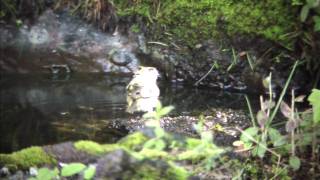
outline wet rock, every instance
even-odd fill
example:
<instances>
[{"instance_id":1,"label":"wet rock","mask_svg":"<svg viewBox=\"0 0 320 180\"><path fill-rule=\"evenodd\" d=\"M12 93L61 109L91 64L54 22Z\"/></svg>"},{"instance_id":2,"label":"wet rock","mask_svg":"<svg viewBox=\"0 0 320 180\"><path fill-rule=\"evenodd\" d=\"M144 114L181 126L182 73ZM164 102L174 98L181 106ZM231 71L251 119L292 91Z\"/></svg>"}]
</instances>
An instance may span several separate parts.
<instances>
[{"instance_id":1,"label":"wet rock","mask_svg":"<svg viewBox=\"0 0 320 180\"><path fill-rule=\"evenodd\" d=\"M133 173L131 168L133 168L134 164L138 163L138 161L132 157L126 152L123 150L117 150L115 151L110 153L97 161L96 174L96 178L98 179L102 179L108 177L112 179L121 179L125 175L125 171L127 173Z\"/></svg>"},{"instance_id":2,"label":"wet rock","mask_svg":"<svg viewBox=\"0 0 320 180\"><path fill-rule=\"evenodd\" d=\"M30 176L37 176L38 175L38 171L37 168L33 167L31 167L30 166L29 171Z\"/></svg>"},{"instance_id":3,"label":"wet rock","mask_svg":"<svg viewBox=\"0 0 320 180\"><path fill-rule=\"evenodd\" d=\"M2 167L0 170L0 177L6 177L10 175L11 174L9 170L10 169L6 167Z\"/></svg>"},{"instance_id":4,"label":"wet rock","mask_svg":"<svg viewBox=\"0 0 320 180\"><path fill-rule=\"evenodd\" d=\"M29 41L33 44L41 44L45 43L49 41L49 35L48 31L44 28L36 26L33 26L30 31L30 34L28 35Z\"/></svg>"},{"instance_id":5,"label":"wet rock","mask_svg":"<svg viewBox=\"0 0 320 180\"><path fill-rule=\"evenodd\" d=\"M17 72L21 73L36 72L40 72L49 73L44 67L55 65L67 65L75 72L107 72L131 74L141 64L135 54L138 49L138 43L134 39L130 39L120 34L115 35L103 33L78 17L72 16L68 13L64 11L58 13L48 10L43 12L33 23L29 23L25 22L20 28L13 26L0 26L0 49L1 53L0 64L0 69L6 72ZM20 63L13 64L16 60ZM111 54L111 58L106 57Z\"/></svg>"},{"instance_id":6,"label":"wet rock","mask_svg":"<svg viewBox=\"0 0 320 180\"><path fill-rule=\"evenodd\" d=\"M24 171L19 171L21 170L18 171L7 179L12 180L22 180L26 179L26 177L24 173L22 172Z\"/></svg>"},{"instance_id":7,"label":"wet rock","mask_svg":"<svg viewBox=\"0 0 320 180\"><path fill-rule=\"evenodd\" d=\"M50 154L53 155L58 162L70 163L73 162L81 162L86 164L89 163L95 162L97 158L97 156L91 155L85 152L80 151L76 149L74 147L72 142L67 142L58 144L55 145L45 146L42 148L46 151L45 152Z\"/></svg>"},{"instance_id":8,"label":"wet rock","mask_svg":"<svg viewBox=\"0 0 320 180\"><path fill-rule=\"evenodd\" d=\"M111 62L115 64L120 66L124 66L128 64L132 61L132 57L130 57L131 55L126 53L125 51L114 51L110 52L111 59L110 57Z\"/></svg>"},{"instance_id":9,"label":"wet rock","mask_svg":"<svg viewBox=\"0 0 320 180\"><path fill-rule=\"evenodd\" d=\"M178 174L182 172L175 171L174 166L167 163L167 162L160 160L155 161L146 159L142 160L138 160L133 157L124 150L119 149L119 150L114 151L103 157L98 160L96 170L96 174L95 179L108 179L112 180L121 179L145 179L143 178L152 179L177 179L177 177L182 177L186 178L188 173L182 174Z\"/></svg>"}]
</instances>

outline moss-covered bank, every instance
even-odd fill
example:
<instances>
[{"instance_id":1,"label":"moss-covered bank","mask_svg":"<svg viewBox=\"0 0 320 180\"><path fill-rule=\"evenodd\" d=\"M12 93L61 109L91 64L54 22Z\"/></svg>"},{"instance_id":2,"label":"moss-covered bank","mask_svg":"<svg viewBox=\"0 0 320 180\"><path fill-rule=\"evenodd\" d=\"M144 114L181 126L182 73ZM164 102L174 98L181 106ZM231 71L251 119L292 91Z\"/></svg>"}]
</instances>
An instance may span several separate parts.
<instances>
[{"instance_id":1,"label":"moss-covered bank","mask_svg":"<svg viewBox=\"0 0 320 180\"><path fill-rule=\"evenodd\" d=\"M50 146L38 147L37 146L28 148L9 154L0 154L0 167L5 166L9 167L12 170L23 169L27 169L30 167L39 167L45 165L54 165L60 161L70 161L71 157L72 156L78 156L73 154L75 153L85 153L89 156L93 156L98 157L109 152L113 151L117 149L133 150L140 146L140 150L142 145L148 138L141 133L137 132L126 137L122 139L119 143L115 144L99 144L95 142L91 141L79 141L72 143L64 143ZM80 158L79 161L87 161ZM62 152L65 154L58 154ZM82 156L86 159L88 157ZM60 151L56 149L62 150Z\"/></svg>"},{"instance_id":2,"label":"moss-covered bank","mask_svg":"<svg viewBox=\"0 0 320 180\"><path fill-rule=\"evenodd\" d=\"M57 163L56 159L51 155L47 154L41 147L30 147L17 152L15 152L11 154L0 154L0 167L5 166L13 170L22 169L27 169L30 167L46 165L53 165Z\"/></svg>"},{"instance_id":3,"label":"moss-covered bank","mask_svg":"<svg viewBox=\"0 0 320 180\"><path fill-rule=\"evenodd\" d=\"M157 23L169 33L180 39L184 39L190 46L203 40L214 38L225 37L226 35L231 37L241 35L262 37L279 43L286 46L292 46L295 40L287 36L296 30L296 16L298 11L297 7L291 5L291 1L275 0L258 1L252 0L242 0L238 1L232 0L204 0L200 1L192 0L172 0L156 1L152 0L134 1L126 1L114 0L117 7L117 11L120 16L135 15L143 16L151 23Z\"/></svg>"},{"instance_id":4,"label":"moss-covered bank","mask_svg":"<svg viewBox=\"0 0 320 180\"><path fill-rule=\"evenodd\" d=\"M99 174L103 176L114 172L108 168L113 167L112 160L124 169L120 169L125 173L121 177L125 179L151 179L148 177L162 177L159 179L187 179L192 173L187 171L184 167L177 166L175 162L189 161L195 163L200 162L208 158L215 158L226 151L216 146L212 143L206 143L201 139L174 137L168 134L165 139L167 148L159 149L150 149L145 147L146 142L150 140L157 140L157 138L149 138L141 132L136 132L125 137L115 144L101 144L91 141L79 141L72 143L68 142L50 146L27 148L11 154L0 154L0 167L8 167L11 171L22 170L26 170L31 167L56 166L58 162L70 163L71 162L80 162L86 164L96 162L98 165ZM131 177L125 177L129 173Z\"/></svg>"}]
</instances>

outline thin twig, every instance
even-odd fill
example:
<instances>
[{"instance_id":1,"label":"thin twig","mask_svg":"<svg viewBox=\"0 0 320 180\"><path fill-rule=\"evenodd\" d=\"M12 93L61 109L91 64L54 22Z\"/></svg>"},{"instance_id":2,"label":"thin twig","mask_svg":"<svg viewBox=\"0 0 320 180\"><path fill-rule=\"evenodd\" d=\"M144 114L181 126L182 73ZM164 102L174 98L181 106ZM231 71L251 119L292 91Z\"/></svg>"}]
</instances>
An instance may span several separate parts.
<instances>
[{"instance_id":1,"label":"thin twig","mask_svg":"<svg viewBox=\"0 0 320 180\"><path fill-rule=\"evenodd\" d=\"M198 86L199 83L209 75L214 68L216 64L214 63L208 72L202 77L193 85Z\"/></svg>"},{"instance_id":2,"label":"thin twig","mask_svg":"<svg viewBox=\"0 0 320 180\"><path fill-rule=\"evenodd\" d=\"M151 44L155 44L163 46L168 47L168 45L164 43L160 42L151 41L146 43Z\"/></svg>"}]
</instances>

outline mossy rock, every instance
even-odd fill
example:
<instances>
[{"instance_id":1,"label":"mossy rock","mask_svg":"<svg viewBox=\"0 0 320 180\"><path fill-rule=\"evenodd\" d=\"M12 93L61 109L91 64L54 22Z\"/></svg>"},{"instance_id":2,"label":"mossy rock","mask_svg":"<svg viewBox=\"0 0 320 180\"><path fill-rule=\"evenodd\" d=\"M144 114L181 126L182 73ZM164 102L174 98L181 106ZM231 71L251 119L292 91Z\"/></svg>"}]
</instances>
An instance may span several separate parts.
<instances>
[{"instance_id":1,"label":"mossy rock","mask_svg":"<svg viewBox=\"0 0 320 180\"><path fill-rule=\"evenodd\" d=\"M77 150L84 151L90 154L95 155L100 155L120 148L122 147L116 144L108 144L102 145L98 143L91 141L84 140L82 141L78 141L74 143L74 145Z\"/></svg>"},{"instance_id":2,"label":"mossy rock","mask_svg":"<svg viewBox=\"0 0 320 180\"><path fill-rule=\"evenodd\" d=\"M168 159L173 159L170 154L164 151L162 151L154 149L143 149L138 153L140 154L145 158L149 158L151 159L156 158L170 160Z\"/></svg>"},{"instance_id":3,"label":"mossy rock","mask_svg":"<svg viewBox=\"0 0 320 180\"><path fill-rule=\"evenodd\" d=\"M152 180L156 179L163 180L171 179L174 180L186 180L191 175L188 171L181 167L177 166L173 163L167 163L159 161L155 163L150 161L141 164L137 167L136 172L133 176L129 177L124 177L124 179L137 180Z\"/></svg>"},{"instance_id":4,"label":"mossy rock","mask_svg":"<svg viewBox=\"0 0 320 180\"><path fill-rule=\"evenodd\" d=\"M13 170L22 169L27 169L30 167L39 167L43 165L53 165L57 163L55 159L51 156L46 153L41 147L30 147L17 152L15 152L11 154L0 154L0 166L6 166Z\"/></svg>"},{"instance_id":5,"label":"mossy rock","mask_svg":"<svg viewBox=\"0 0 320 180\"><path fill-rule=\"evenodd\" d=\"M131 134L130 134L125 137L117 142L117 144L125 148L132 150L138 150L142 148L142 146L149 138L146 136L141 132L136 132Z\"/></svg>"}]
</instances>

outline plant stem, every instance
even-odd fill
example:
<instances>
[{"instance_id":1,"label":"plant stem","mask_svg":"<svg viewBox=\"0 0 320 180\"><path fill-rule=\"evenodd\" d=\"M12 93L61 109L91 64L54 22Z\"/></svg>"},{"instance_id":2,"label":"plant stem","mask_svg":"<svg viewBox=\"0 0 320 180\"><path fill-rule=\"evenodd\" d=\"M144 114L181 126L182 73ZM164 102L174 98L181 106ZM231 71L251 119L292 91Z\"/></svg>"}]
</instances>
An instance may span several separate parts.
<instances>
[{"instance_id":1,"label":"plant stem","mask_svg":"<svg viewBox=\"0 0 320 180\"><path fill-rule=\"evenodd\" d=\"M294 89L292 89L291 94L292 92L291 105L291 121L294 121L294 123L297 123L295 118L294 117L295 112L294 111L295 97L294 93ZM294 128L291 132L291 143L292 149L291 147L292 155L295 156L295 148L294 133L295 129Z\"/></svg>"},{"instance_id":2,"label":"plant stem","mask_svg":"<svg viewBox=\"0 0 320 180\"><path fill-rule=\"evenodd\" d=\"M269 107L271 105L273 96L272 85L272 73L270 72L269 78L270 76L269 90ZM267 117L270 117L270 109L272 108L267 108Z\"/></svg>"},{"instance_id":3,"label":"plant stem","mask_svg":"<svg viewBox=\"0 0 320 180\"><path fill-rule=\"evenodd\" d=\"M291 80L297 66L299 62L299 60L297 60L294 65L287 80L284 88L281 93L276 105L276 106L271 115L271 116L268 121L267 126L268 127L269 127L275 116L280 106L282 100L285 94L289 84Z\"/></svg>"},{"instance_id":4,"label":"plant stem","mask_svg":"<svg viewBox=\"0 0 320 180\"><path fill-rule=\"evenodd\" d=\"M250 53L245 54L247 55L247 59L249 63L251 70L254 71L254 67L252 62L251 57L249 54Z\"/></svg>"},{"instance_id":5,"label":"plant stem","mask_svg":"<svg viewBox=\"0 0 320 180\"><path fill-rule=\"evenodd\" d=\"M257 126L255 122L255 119L253 114L251 105L249 100L246 94L245 97L247 104L250 114L251 120L253 127L256 127Z\"/></svg>"}]
</instances>

